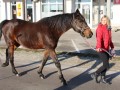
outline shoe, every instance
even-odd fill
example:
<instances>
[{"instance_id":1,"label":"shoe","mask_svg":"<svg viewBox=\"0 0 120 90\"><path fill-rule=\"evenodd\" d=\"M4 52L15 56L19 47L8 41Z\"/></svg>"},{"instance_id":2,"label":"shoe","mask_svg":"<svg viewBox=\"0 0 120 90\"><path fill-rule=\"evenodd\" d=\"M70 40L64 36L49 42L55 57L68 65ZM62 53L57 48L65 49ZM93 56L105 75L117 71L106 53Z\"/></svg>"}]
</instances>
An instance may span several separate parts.
<instances>
[{"instance_id":1,"label":"shoe","mask_svg":"<svg viewBox=\"0 0 120 90\"><path fill-rule=\"evenodd\" d=\"M100 79L98 74L95 78L96 83L100 83Z\"/></svg>"},{"instance_id":2,"label":"shoe","mask_svg":"<svg viewBox=\"0 0 120 90\"><path fill-rule=\"evenodd\" d=\"M91 78L95 79L97 76L100 76L95 72L91 74Z\"/></svg>"},{"instance_id":3,"label":"shoe","mask_svg":"<svg viewBox=\"0 0 120 90\"><path fill-rule=\"evenodd\" d=\"M108 83L106 79L105 80L105 76L101 76L101 81L99 81L105 84Z\"/></svg>"},{"instance_id":4,"label":"shoe","mask_svg":"<svg viewBox=\"0 0 120 90\"><path fill-rule=\"evenodd\" d=\"M92 79L95 79L96 83L100 83L99 75L96 73L92 73L91 76Z\"/></svg>"}]
</instances>

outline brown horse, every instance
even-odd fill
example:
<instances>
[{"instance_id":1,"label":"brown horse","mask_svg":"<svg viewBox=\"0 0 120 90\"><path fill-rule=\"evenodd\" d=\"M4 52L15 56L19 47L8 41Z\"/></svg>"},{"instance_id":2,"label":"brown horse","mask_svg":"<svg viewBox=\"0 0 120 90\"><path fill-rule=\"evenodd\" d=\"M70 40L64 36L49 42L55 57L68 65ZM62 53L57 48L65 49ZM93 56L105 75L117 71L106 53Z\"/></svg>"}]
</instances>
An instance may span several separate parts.
<instances>
[{"instance_id":1,"label":"brown horse","mask_svg":"<svg viewBox=\"0 0 120 90\"><path fill-rule=\"evenodd\" d=\"M64 85L66 85L66 81L63 76L61 69L61 66L57 58L56 54L55 49L57 46L57 44L61 35L71 28L75 29L73 30L79 33L84 37L89 38L91 38L93 34L91 30L87 24L84 18L80 13L79 10L76 10L76 12L67 14L62 14L54 16L44 18L37 22L33 23L26 21L18 19L6 20L2 21L0 25L0 39L2 35L3 32L4 38L5 40L8 48L6 50L6 60L3 64L2 66L4 67L9 65L9 59L12 67L12 72L17 75L19 75L14 65L14 50L21 45L27 48L34 49L45 49L44 56L42 62L41 67L39 67L38 73L42 79L44 76L42 73L43 68L46 63L49 56L52 58L58 70L60 80L62 81Z\"/></svg>"}]
</instances>

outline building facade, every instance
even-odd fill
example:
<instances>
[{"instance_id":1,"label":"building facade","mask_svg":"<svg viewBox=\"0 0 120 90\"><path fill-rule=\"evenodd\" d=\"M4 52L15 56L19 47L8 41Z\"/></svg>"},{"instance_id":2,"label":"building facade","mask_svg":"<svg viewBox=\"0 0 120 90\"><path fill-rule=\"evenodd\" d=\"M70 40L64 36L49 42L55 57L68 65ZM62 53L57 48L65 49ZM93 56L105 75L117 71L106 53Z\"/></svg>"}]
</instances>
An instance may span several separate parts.
<instances>
[{"instance_id":1,"label":"building facade","mask_svg":"<svg viewBox=\"0 0 120 90\"><path fill-rule=\"evenodd\" d=\"M65 13L69 13L73 12L78 8L83 16L85 17L86 21L90 27L96 26L99 23L100 19L102 16L107 14L107 0L0 0L0 22L5 19L10 19L15 18L24 19L30 21L35 22L41 19L42 18L54 15ZM119 10L120 6L119 2L114 2L116 1L120 1L120 0L109 0L111 1L110 6L110 18L113 26L120 26L120 22L119 24L120 18L118 18L120 15ZM37 2L32 2L34 1L39 1Z\"/></svg>"}]
</instances>

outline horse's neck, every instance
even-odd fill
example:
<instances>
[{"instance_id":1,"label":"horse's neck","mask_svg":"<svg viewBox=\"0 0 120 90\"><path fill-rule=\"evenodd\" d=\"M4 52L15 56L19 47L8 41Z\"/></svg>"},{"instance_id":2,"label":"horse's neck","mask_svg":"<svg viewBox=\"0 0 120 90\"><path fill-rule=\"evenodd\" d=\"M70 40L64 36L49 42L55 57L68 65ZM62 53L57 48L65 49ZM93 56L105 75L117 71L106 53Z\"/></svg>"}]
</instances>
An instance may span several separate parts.
<instances>
[{"instance_id":1,"label":"horse's neck","mask_svg":"<svg viewBox=\"0 0 120 90\"><path fill-rule=\"evenodd\" d=\"M63 23L63 27L61 27L64 34L64 32L66 32L72 28L71 21L70 20Z\"/></svg>"},{"instance_id":2,"label":"horse's neck","mask_svg":"<svg viewBox=\"0 0 120 90\"><path fill-rule=\"evenodd\" d=\"M64 30L59 31L58 35L56 36L60 37L58 39L66 32L72 28L73 27L68 27Z\"/></svg>"},{"instance_id":3,"label":"horse's neck","mask_svg":"<svg viewBox=\"0 0 120 90\"><path fill-rule=\"evenodd\" d=\"M67 31L71 29L72 27L72 21L73 15L71 14L68 16L71 17L64 22L64 23L66 26L66 30L64 31Z\"/></svg>"},{"instance_id":4,"label":"horse's neck","mask_svg":"<svg viewBox=\"0 0 120 90\"><path fill-rule=\"evenodd\" d=\"M62 25L64 26L61 26L60 34L62 35L63 34L72 28L71 21L71 20L66 21L68 20L64 21L66 22L62 22L63 24Z\"/></svg>"}]
</instances>

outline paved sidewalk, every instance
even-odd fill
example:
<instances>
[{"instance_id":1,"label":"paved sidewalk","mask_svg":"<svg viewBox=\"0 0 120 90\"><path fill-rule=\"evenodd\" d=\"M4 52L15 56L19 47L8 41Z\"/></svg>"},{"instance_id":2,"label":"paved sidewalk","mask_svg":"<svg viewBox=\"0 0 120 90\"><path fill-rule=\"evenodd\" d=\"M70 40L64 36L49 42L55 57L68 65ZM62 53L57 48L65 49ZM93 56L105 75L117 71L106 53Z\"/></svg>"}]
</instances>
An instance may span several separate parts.
<instances>
[{"instance_id":1,"label":"paved sidewalk","mask_svg":"<svg viewBox=\"0 0 120 90\"><path fill-rule=\"evenodd\" d=\"M62 35L58 43L58 48L57 46L56 50L58 54L58 57L62 64L65 65L69 64L70 65L75 66L82 65L83 68L91 68L89 67L95 68L97 65L99 68L98 64L100 63L97 56L97 53L88 46L84 40L80 35L80 34L77 33L72 30L69 30L69 31ZM119 71L120 71L120 39L119 41L120 32L114 32L114 30L112 31L113 37L113 42L115 46L115 52L116 50L117 57L110 61L111 63L111 67L114 67L110 69L112 70ZM25 50L29 50L26 52L30 52L32 53L27 55L29 56L27 56L22 49L22 52L20 50L19 53L21 52L21 57L26 57L25 59L27 59L27 58L31 60L31 57L30 57L32 54L34 58L36 55L37 54L33 52L36 52L36 50L32 51L28 51L30 50L28 49ZM88 41L94 48L96 43L95 38L95 31L93 28L93 33L94 33L93 37L89 39L88 40ZM2 48L6 47L5 42L4 44L4 40L2 37L2 41L0 43L0 47L2 47ZM4 51L4 56L2 56L3 58L1 59L5 60L5 55L5 51L0 50L1 53L3 54ZM19 59L20 57L19 57L20 55L16 56L18 55L16 54L15 58ZM42 55L42 52L38 52L41 53ZM42 56L39 57L42 58ZM37 57L38 59L38 54ZM40 51L39 49L38 51Z\"/></svg>"}]
</instances>

